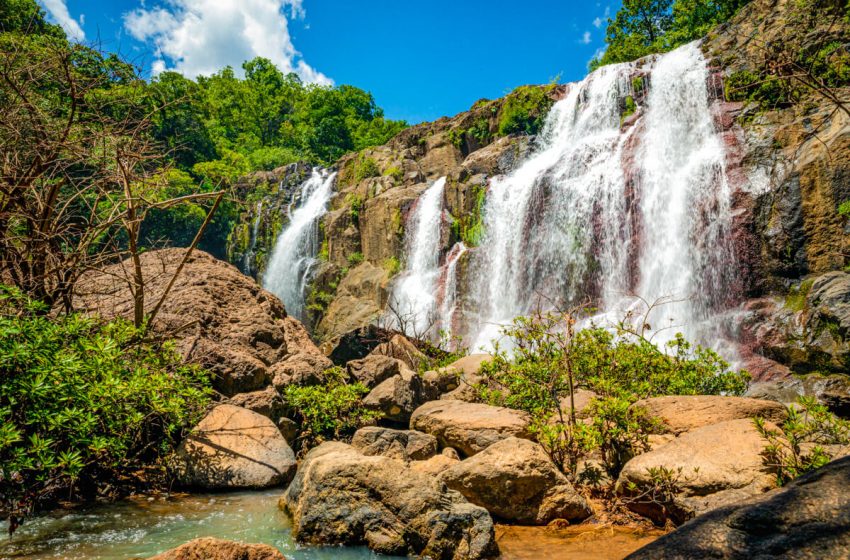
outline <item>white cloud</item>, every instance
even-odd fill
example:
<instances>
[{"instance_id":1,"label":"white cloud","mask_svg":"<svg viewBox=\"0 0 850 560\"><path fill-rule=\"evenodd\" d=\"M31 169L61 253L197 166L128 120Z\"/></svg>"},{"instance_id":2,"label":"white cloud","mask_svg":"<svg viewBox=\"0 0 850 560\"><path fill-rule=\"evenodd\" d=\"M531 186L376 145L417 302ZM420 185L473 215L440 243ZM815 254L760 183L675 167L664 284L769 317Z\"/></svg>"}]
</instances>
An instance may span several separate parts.
<instances>
[{"instance_id":1,"label":"white cloud","mask_svg":"<svg viewBox=\"0 0 850 560\"><path fill-rule=\"evenodd\" d=\"M591 43L591 34L589 31L585 31L579 41L581 43L586 45Z\"/></svg>"},{"instance_id":2,"label":"white cloud","mask_svg":"<svg viewBox=\"0 0 850 560\"><path fill-rule=\"evenodd\" d=\"M124 26L134 38L153 45L156 58L151 71L156 74L166 70L175 70L188 76L209 75L230 64L236 72L241 72L241 63L257 56L269 58L283 73L296 72L304 81L326 84L334 83L329 78L306 63L293 45L288 26L287 9L291 18L305 17L302 0L170 0L166 6L148 9L143 6L124 15Z\"/></svg>"},{"instance_id":3,"label":"white cloud","mask_svg":"<svg viewBox=\"0 0 850 560\"><path fill-rule=\"evenodd\" d=\"M79 22L72 18L66 5L65 0L41 0L42 5L47 11L51 20L60 25L71 40L77 41L81 41L85 40L85 35ZM81 15L81 22L83 20Z\"/></svg>"},{"instance_id":4,"label":"white cloud","mask_svg":"<svg viewBox=\"0 0 850 560\"><path fill-rule=\"evenodd\" d=\"M593 24L597 29L601 27L603 23L603 21L601 17L598 17L594 19Z\"/></svg>"}]
</instances>

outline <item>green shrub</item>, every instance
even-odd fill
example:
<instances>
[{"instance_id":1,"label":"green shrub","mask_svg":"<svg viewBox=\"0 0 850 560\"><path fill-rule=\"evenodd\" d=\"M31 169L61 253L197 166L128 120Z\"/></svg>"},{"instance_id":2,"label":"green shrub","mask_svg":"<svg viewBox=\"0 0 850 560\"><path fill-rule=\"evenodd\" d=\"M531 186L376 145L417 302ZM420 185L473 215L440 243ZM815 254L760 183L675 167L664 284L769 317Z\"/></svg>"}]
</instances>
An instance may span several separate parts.
<instances>
[{"instance_id":1,"label":"green shrub","mask_svg":"<svg viewBox=\"0 0 850 560\"><path fill-rule=\"evenodd\" d=\"M788 105L798 97L798 93L790 85L788 81L773 75L763 75L744 70L735 72L726 78L724 88L726 99L730 101L748 101L758 104L761 109L772 109Z\"/></svg>"},{"instance_id":2,"label":"green shrub","mask_svg":"<svg viewBox=\"0 0 850 560\"><path fill-rule=\"evenodd\" d=\"M363 254L360 252L355 252L350 254L347 259L349 266L354 267L358 265L363 262L364 258Z\"/></svg>"},{"instance_id":3,"label":"green shrub","mask_svg":"<svg viewBox=\"0 0 850 560\"><path fill-rule=\"evenodd\" d=\"M350 192L345 198L345 202L350 206L349 213L351 219L354 224L359 224L359 217L364 204L364 200L362 196Z\"/></svg>"},{"instance_id":4,"label":"green shrub","mask_svg":"<svg viewBox=\"0 0 850 560\"><path fill-rule=\"evenodd\" d=\"M486 190L484 186L474 187L473 194L475 198L473 207L470 212L458 219L452 222L451 227L452 236L454 240L459 240L469 247L475 247L479 245L484 235L484 230L483 211L486 200Z\"/></svg>"},{"instance_id":5,"label":"green shrub","mask_svg":"<svg viewBox=\"0 0 850 560\"><path fill-rule=\"evenodd\" d=\"M183 364L172 343L158 344L144 341L139 331L123 320L104 322L83 315L47 316L45 307L22 296L18 290L0 286L0 512L10 518L12 529L35 508L58 498L91 497L80 492L109 493L144 467L158 464L163 475L163 461L180 439L201 417L211 396L207 375L196 367Z\"/></svg>"},{"instance_id":6,"label":"green shrub","mask_svg":"<svg viewBox=\"0 0 850 560\"><path fill-rule=\"evenodd\" d=\"M765 464L776 470L778 482L783 485L805 473L823 466L834 458L822 445L850 445L850 422L838 418L821 405L813 397L800 397L798 401L799 407L789 407L787 419L780 425L781 431L770 428L762 418L754 419L755 426L768 443L763 453Z\"/></svg>"},{"instance_id":7,"label":"green shrub","mask_svg":"<svg viewBox=\"0 0 850 560\"><path fill-rule=\"evenodd\" d=\"M633 97L630 95L625 98L625 105L624 110L621 116L621 124L627 118L633 115L636 111L637 107Z\"/></svg>"},{"instance_id":8,"label":"green shrub","mask_svg":"<svg viewBox=\"0 0 850 560\"><path fill-rule=\"evenodd\" d=\"M401 182L404 176L404 172L400 167L396 166L390 166L383 174L392 178L396 183Z\"/></svg>"},{"instance_id":9,"label":"green shrub","mask_svg":"<svg viewBox=\"0 0 850 560\"><path fill-rule=\"evenodd\" d=\"M554 103L550 95L552 87L520 86L508 95L501 110L498 128L498 135L503 136L514 133L531 134L536 134L542 126L548 112Z\"/></svg>"},{"instance_id":10,"label":"green shrub","mask_svg":"<svg viewBox=\"0 0 850 560\"><path fill-rule=\"evenodd\" d=\"M838 207L838 213L843 216L850 217L850 200L843 201Z\"/></svg>"},{"instance_id":11,"label":"green shrub","mask_svg":"<svg viewBox=\"0 0 850 560\"><path fill-rule=\"evenodd\" d=\"M497 350L493 360L482 365L481 372L486 380L478 386L481 399L488 403L526 411L532 416L537 438L559 465L575 478L577 462L590 451L599 449L609 474L616 476L623 463L634 453L645 449L648 436L658 425L642 411L630 407L637 400L658 395L743 394L749 375L745 372L734 372L714 351L691 345L679 334L662 349L657 347L642 336L623 327L616 334L601 328L589 328L574 333L576 317L569 314L542 313L532 317L521 317L503 331L512 343L512 355ZM598 395L589 406L590 423L579 423L573 415L563 413L561 407L579 387L590 390Z\"/></svg>"},{"instance_id":12,"label":"green shrub","mask_svg":"<svg viewBox=\"0 0 850 560\"><path fill-rule=\"evenodd\" d=\"M283 397L287 405L293 409L301 429L299 437L300 449L306 450L326 440L345 440L350 438L356 430L375 421L381 414L363 407L361 399L370 392L368 388L359 383L348 383L346 373L341 367L334 367L324 372L325 384L313 386L301 386L291 385L284 388Z\"/></svg>"},{"instance_id":13,"label":"green shrub","mask_svg":"<svg viewBox=\"0 0 850 560\"><path fill-rule=\"evenodd\" d=\"M380 171L377 164L373 158L362 155L362 153L358 161L355 175L355 179L358 181L368 178L380 176Z\"/></svg>"},{"instance_id":14,"label":"green shrub","mask_svg":"<svg viewBox=\"0 0 850 560\"><path fill-rule=\"evenodd\" d=\"M394 256L384 260L383 264L385 269L388 273L391 278L401 271L401 263L398 258L394 257Z\"/></svg>"}]
</instances>

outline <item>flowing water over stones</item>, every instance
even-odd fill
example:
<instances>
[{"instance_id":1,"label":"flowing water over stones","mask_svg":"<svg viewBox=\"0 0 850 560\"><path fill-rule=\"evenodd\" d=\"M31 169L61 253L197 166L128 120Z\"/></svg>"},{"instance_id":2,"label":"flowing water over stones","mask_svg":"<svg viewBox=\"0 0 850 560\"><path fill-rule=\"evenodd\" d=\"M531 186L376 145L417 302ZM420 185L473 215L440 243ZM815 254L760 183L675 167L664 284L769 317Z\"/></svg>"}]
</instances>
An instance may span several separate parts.
<instances>
[{"instance_id":1,"label":"flowing water over stones","mask_svg":"<svg viewBox=\"0 0 850 560\"><path fill-rule=\"evenodd\" d=\"M412 336L423 338L430 334L438 318L437 300L436 295L440 273L440 247L442 223L443 195L446 181L446 177L441 177L420 196L406 227L406 240L407 264L405 269L394 284L389 304L389 314L386 321L390 327L400 329Z\"/></svg>"},{"instance_id":2,"label":"flowing water over stones","mask_svg":"<svg viewBox=\"0 0 850 560\"><path fill-rule=\"evenodd\" d=\"M462 279L455 271L460 251L450 250L438 274L433 237L408 239L408 255L428 254L427 275L417 277L417 288L427 290L436 274L442 280L430 294L418 292L414 300L422 304L411 308L432 311L434 297L439 300L434 329L461 334L472 348L488 350L512 319L540 308L567 307L592 300L599 313L592 321L604 327L626 318L649 327L647 335L662 343L678 332L697 342L716 342L725 310L735 302L735 258L731 243L732 214L723 143L715 126L708 83L712 77L698 44L693 43L652 59L640 68L633 63L602 67L582 81L569 86L566 97L553 106L533 153L509 175L490 178L483 211L484 234L480 246L468 249L469 271ZM431 211L429 227L439 233L439 217ZM430 189L419 202L417 214L423 206ZM424 228L420 216L416 229Z\"/></svg>"},{"instance_id":3,"label":"flowing water over stones","mask_svg":"<svg viewBox=\"0 0 850 560\"><path fill-rule=\"evenodd\" d=\"M336 173L323 169L316 168L301 187L300 205L294 208L289 207L289 223L281 232L276 242L263 277L263 286L282 300L289 314L303 321L305 317L305 291L315 264L320 247L319 232L319 221L326 212L333 190Z\"/></svg>"}]
</instances>

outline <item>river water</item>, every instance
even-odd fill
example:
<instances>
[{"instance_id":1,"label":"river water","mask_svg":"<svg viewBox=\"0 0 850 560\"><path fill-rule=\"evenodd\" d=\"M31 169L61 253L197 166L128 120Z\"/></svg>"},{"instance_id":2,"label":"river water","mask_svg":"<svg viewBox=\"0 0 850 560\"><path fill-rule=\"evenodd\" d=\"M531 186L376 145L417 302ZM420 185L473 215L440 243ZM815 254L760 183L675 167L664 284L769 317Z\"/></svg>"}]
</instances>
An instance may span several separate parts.
<instances>
[{"instance_id":1,"label":"river water","mask_svg":"<svg viewBox=\"0 0 850 560\"><path fill-rule=\"evenodd\" d=\"M147 558L196 538L210 536L250 543L264 543L277 547L290 560L346 560L393 559L372 552L364 547L299 547L292 540L290 521L276 506L282 489L221 494L200 494L126 500L118 503L61 510L29 520L10 539L0 536L0 559L31 560L59 559L68 560L125 560L131 558ZM537 527L497 526L497 538L504 560L618 560L653 540L659 535L629 529L587 525L557 529ZM0 523L0 530L4 536L7 528Z\"/></svg>"}]
</instances>

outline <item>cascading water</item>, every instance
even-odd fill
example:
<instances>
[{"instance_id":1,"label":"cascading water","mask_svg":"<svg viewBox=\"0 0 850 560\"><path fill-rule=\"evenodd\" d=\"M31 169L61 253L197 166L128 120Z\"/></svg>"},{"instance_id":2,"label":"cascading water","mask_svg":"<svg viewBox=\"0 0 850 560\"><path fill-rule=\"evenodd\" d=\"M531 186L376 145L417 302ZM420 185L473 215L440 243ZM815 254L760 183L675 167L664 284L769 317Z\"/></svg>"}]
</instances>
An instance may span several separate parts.
<instances>
[{"instance_id":1,"label":"cascading water","mask_svg":"<svg viewBox=\"0 0 850 560\"><path fill-rule=\"evenodd\" d=\"M455 333L455 321L458 309L458 273L457 269L459 261L466 253L468 249L463 242L457 242L447 255L441 282L441 289L438 293L439 301L438 329L442 330L450 346L455 344L453 337Z\"/></svg>"},{"instance_id":2,"label":"cascading water","mask_svg":"<svg viewBox=\"0 0 850 560\"><path fill-rule=\"evenodd\" d=\"M714 127L706 84L710 73L697 44L691 44L654 59L644 78L650 83L641 116L627 127L622 125L626 96L632 93L631 80L639 70L632 63L603 67L570 88L565 98L555 104L548 117L537 149L515 172L491 180L483 212L485 233L480 246L473 251L469 285L458 288L467 292L462 329L475 348L489 349L506 323L539 307L567 306L590 300L602 311L596 321L622 320L628 312L643 319L647 303L662 301L646 318L660 342L677 331L699 341L709 333L714 315L730 297L734 259L729 239L731 226L730 190L725 177L723 144Z\"/></svg>"},{"instance_id":3,"label":"cascading water","mask_svg":"<svg viewBox=\"0 0 850 560\"><path fill-rule=\"evenodd\" d=\"M313 169L310 177L301 185L300 202L298 206L289 209L289 221L278 237L263 277L263 286L282 300L289 314L304 321L305 303L305 290L319 250L319 221L325 213L332 194L336 174L323 169Z\"/></svg>"},{"instance_id":4,"label":"cascading water","mask_svg":"<svg viewBox=\"0 0 850 560\"><path fill-rule=\"evenodd\" d=\"M390 326L403 330L409 335L419 337L433 335L432 329L437 319L437 301L435 296L440 272L439 262L441 233L443 196L446 178L442 177L436 181L419 197L413 212L406 226L405 244L407 257L407 266L394 284L390 298L390 313L386 320Z\"/></svg>"},{"instance_id":5,"label":"cascading water","mask_svg":"<svg viewBox=\"0 0 850 560\"><path fill-rule=\"evenodd\" d=\"M263 200L259 200L255 209L255 217L251 227L251 230L248 249L246 251L243 257L243 272L247 275L251 275L253 272L253 265L260 224L262 217Z\"/></svg>"}]
</instances>

